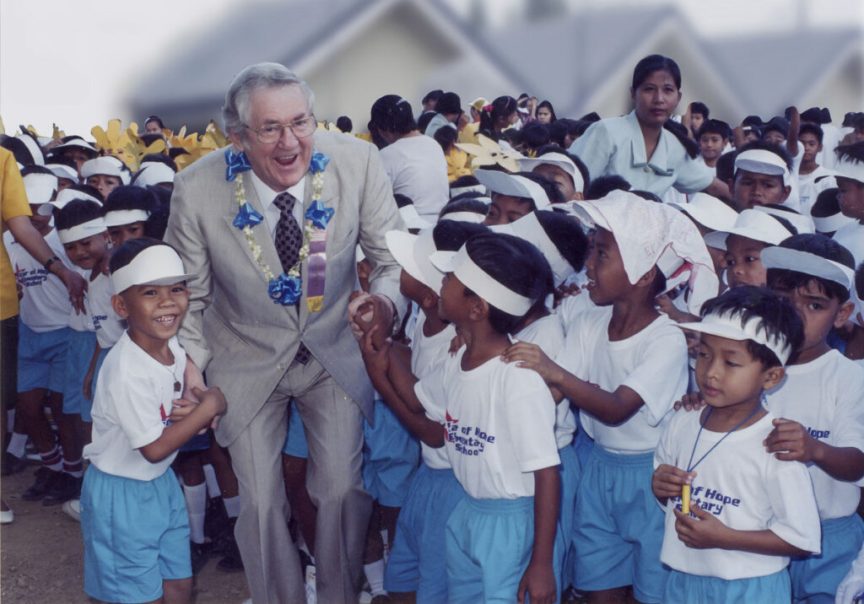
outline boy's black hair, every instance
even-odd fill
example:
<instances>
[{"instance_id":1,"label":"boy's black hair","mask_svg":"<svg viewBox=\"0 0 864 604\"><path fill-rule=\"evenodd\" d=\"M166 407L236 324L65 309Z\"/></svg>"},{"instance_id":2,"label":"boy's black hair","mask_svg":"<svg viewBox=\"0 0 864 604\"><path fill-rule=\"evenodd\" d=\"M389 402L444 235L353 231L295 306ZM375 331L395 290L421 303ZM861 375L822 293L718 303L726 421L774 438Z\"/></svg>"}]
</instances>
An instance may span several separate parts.
<instances>
[{"instance_id":1,"label":"boy's black hair","mask_svg":"<svg viewBox=\"0 0 864 604\"><path fill-rule=\"evenodd\" d=\"M538 122L530 122L521 129L522 137L522 143L524 147L535 150L549 144L550 140L550 134L547 126Z\"/></svg>"},{"instance_id":2,"label":"boy's black hair","mask_svg":"<svg viewBox=\"0 0 864 604\"><path fill-rule=\"evenodd\" d=\"M480 185L479 181L472 175L464 175L451 182L449 186L450 190L459 188L472 187Z\"/></svg>"},{"instance_id":3,"label":"boy's black hair","mask_svg":"<svg viewBox=\"0 0 864 604\"><path fill-rule=\"evenodd\" d=\"M787 137L789 129L789 122L784 116L774 116L766 123L764 125L762 129L762 136L773 130L782 134L785 139Z\"/></svg>"},{"instance_id":4,"label":"boy's black hair","mask_svg":"<svg viewBox=\"0 0 864 604\"><path fill-rule=\"evenodd\" d=\"M800 113L800 119L804 122L809 122L817 124L829 124L833 121L829 109L827 108L812 107Z\"/></svg>"},{"instance_id":5,"label":"boy's black hair","mask_svg":"<svg viewBox=\"0 0 864 604\"><path fill-rule=\"evenodd\" d=\"M101 202L104 202L104 198L100 191L94 187L90 185L80 183L76 183L69 186L66 190L78 191L84 193L93 197Z\"/></svg>"},{"instance_id":6,"label":"boy's black hair","mask_svg":"<svg viewBox=\"0 0 864 604\"><path fill-rule=\"evenodd\" d=\"M855 287L857 295L859 299L864 300L864 261L858 267L855 273Z\"/></svg>"},{"instance_id":7,"label":"boy's black hair","mask_svg":"<svg viewBox=\"0 0 864 604\"><path fill-rule=\"evenodd\" d=\"M422 100L422 104L426 104L428 102L433 101L437 102L437 101L444 93L444 91L440 89L435 89L430 91L424 96Z\"/></svg>"},{"instance_id":8,"label":"boy's black hair","mask_svg":"<svg viewBox=\"0 0 864 604\"><path fill-rule=\"evenodd\" d=\"M765 288L747 285L729 289L721 295L705 302L700 312L703 318L709 314L741 314L742 322L746 323L755 318L759 319L758 329L763 330L770 339L781 337L787 342L791 351L789 362L794 359L804 340L804 329L802 320L792 303L786 299ZM748 339L746 343L748 351L754 359L760 362L765 369L782 366L780 359L767 346Z\"/></svg>"},{"instance_id":9,"label":"boy's black hair","mask_svg":"<svg viewBox=\"0 0 864 604\"><path fill-rule=\"evenodd\" d=\"M587 167L579 157L569 152L559 145L552 143L539 148L535 157L539 158L548 153L558 153L566 156L575 164L583 179L583 192L587 190L591 182L589 172Z\"/></svg>"},{"instance_id":10,"label":"boy's black hair","mask_svg":"<svg viewBox=\"0 0 864 604\"><path fill-rule=\"evenodd\" d=\"M77 166L75 162L59 153L49 151L45 153L46 164L52 164L63 165L71 168L77 172Z\"/></svg>"},{"instance_id":11,"label":"boy's black hair","mask_svg":"<svg viewBox=\"0 0 864 604\"><path fill-rule=\"evenodd\" d=\"M155 201L155 207L144 226L144 236L162 240L167 229L167 225L170 212L170 203L172 192L160 186L148 186L147 190L152 194Z\"/></svg>"},{"instance_id":12,"label":"boy's black hair","mask_svg":"<svg viewBox=\"0 0 864 604\"><path fill-rule=\"evenodd\" d=\"M163 133L142 133L138 135L144 147L148 147L158 140L165 140Z\"/></svg>"},{"instance_id":13,"label":"boy's black hair","mask_svg":"<svg viewBox=\"0 0 864 604\"><path fill-rule=\"evenodd\" d=\"M563 203L565 200L560 190L554 181L540 174L525 171L516 173L518 175L534 182L542 187L546 194L551 204ZM531 200L532 204L533 206L533 200ZM536 207L531 209L537 209Z\"/></svg>"},{"instance_id":14,"label":"boy's black hair","mask_svg":"<svg viewBox=\"0 0 864 604\"><path fill-rule=\"evenodd\" d=\"M615 190L629 191L631 187L630 183L625 179L618 175L604 175L596 178L592 180L589 187L585 189L585 200L595 200L600 199Z\"/></svg>"},{"instance_id":15,"label":"boy's black hair","mask_svg":"<svg viewBox=\"0 0 864 604\"><path fill-rule=\"evenodd\" d=\"M733 180L734 176L734 163L737 156L737 152L733 150L722 154L718 159L715 167L716 169L716 175L719 180L726 182Z\"/></svg>"},{"instance_id":16,"label":"boy's black hair","mask_svg":"<svg viewBox=\"0 0 864 604\"><path fill-rule=\"evenodd\" d=\"M5 148L13 154L17 163L27 166L34 165L36 161L32 154L25 144L19 138L3 134L0 134L0 147Z\"/></svg>"},{"instance_id":17,"label":"boy's black hair","mask_svg":"<svg viewBox=\"0 0 864 604\"><path fill-rule=\"evenodd\" d=\"M455 212L473 212L484 216L488 215L489 205L487 202L480 200L485 197L480 193L474 191L470 191L461 194L453 198L443 207L439 213L439 218Z\"/></svg>"},{"instance_id":18,"label":"boy's black hair","mask_svg":"<svg viewBox=\"0 0 864 604\"><path fill-rule=\"evenodd\" d=\"M559 252L577 272L582 270L588 251L589 242L578 220L566 213L539 211L534 213L539 223Z\"/></svg>"},{"instance_id":19,"label":"boy's black hair","mask_svg":"<svg viewBox=\"0 0 864 604\"><path fill-rule=\"evenodd\" d=\"M394 193L393 197L396 202L398 209L409 205L413 205L413 200L409 197L403 194L398 193Z\"/></svg>"},{"instance_id":20,"label":"boy's black hair","mask_svg":"<svg viewBox=\"0 0 864 604\"><path fill-rule=\"evenodd\" d=\"M190 154L187 150L181 147L173 147L168 150L168 156L173 159L175 159L180 156Z\"/></svg>"},{"instance_id":21,"label":"boy's black hair","mask_svg":"<svg viewBox=\"0 0 864 604\"><path fill-rule=\"evenodd\" d=\"M798 235L798 229L787 219L772 213L768 214L782 225L791 235ZM790 212L796 214L800 214L793 209L777 204L769 204L765 207L771 207L772 209Z\"/></svg>"},{"instance_id":22,"label":"boy's black hair","mask_svg":"<svg viewBox=\"0 0 864 604\"><path fill-rule=\"evenodd\" d=\"M632 190L632 188L630 192L644 199L657 203L663 203L663 200L657 195L649 191L641 190Z\"/></svg>"},{"instance_id":23,"label":"boy's black hair","mask_svg":"<svg viewBox=\"0 0 864 604\"><path fill-rule=\"evenodd\" d=\"M715 119L706 119L697 132L696 137L698 141L702 136L708 134L718 134L724 139L729 139L732 135L732 130L728 123Z\"/></svg>"},{"instance_id":24,"label":"boy's black hair","mask_svg":"<svg viewBox=\"0 0 864 604\"><path fill-rule=\"evenodd\" d=\"M425 131L429 123L436 114L436 112L432 111L426 111L419 116L416 121L416 127L421 133L425 133ZM371 121L370 124L371 127Z\"/></svg>"},{"instance_id":25,"label":"boy's black hair","mask_svg":"<svg viewBox=\"0 0 864 604\"><path fill-rule=\"evenodd\" d=\"M488 275L507 288L520 295L530 298L535 302L544 294L551 278L551 271L545 258L529 243L515 236L497 233L478 234L466 241L467 251L473 262ZM489 306L489 322L493 329L500 334L509 334L515 330L522 318L505 312L495 307L493 301L485 300ZM466 286L465 296L478 295ZM545 262L545 273L541 268Z\"/></svg>"},{"instance_id":26,"label":"boy's black hair","mask_svg":"<svg viewBox=\"0 0 864 604\"><path fill-rule=\"evenodd\" d=\"M351 133L353 129L353 123L350 117L342 115L338 117L335 123L336 127L343 133Z\"/></svg>"},{"instance_id":27,"label":"boy's black hair","mask_svg":"<svg viewBox=\"0 0 864 604\"><path fill-rule=\"evenodd\" d=\"M823 129L817 123L806 122L800 125L799 131L799 135L807 133L813 134L818 140L819 144L823 144L824 133Z\"/></svg>"},{"instance_id":28,"label":"boy's black hair","mask_svg":"<svg viewBox=\"0 0 864 604\"><path fill-rule=\"evenodd\" d=\"M138 186L128 185L121 185L113 190L106 199L102 209L104 215L111 211L124 210L144 210L151 213L156 210L158 203L152 191Z\"/></svg>"},{"instance_id":29,"label":"boy's black hair","mask_svg":"<svg viewBox=\"0 0 864 604\"><path fill-rule=\"evenodd\" d=\"M710 117L710 113L709 109L706 104L701 102L695 101L690 104L690 110L691 114L697 113L703 116L706 121Z\"/></svg>"},{"instance_id":30,"label":"boy's black hair","mask_svg":"<svg viewBox=\"0 0 864 604\"><path fill-rule=\"evenodd\" d=\"M457 251L472 237L490 232L489 228L481 224L450 220L444 220L437 223L433 228L433 239L435 247L438 251Z\"/></svg>"},{"instance_id":31,"label":"boy's black hair","mask_svg":"<svg viewBox=\"0 0 864 604\"><path fill-rule=\"evenodd\" d=\"M168 244L156 239L148 237L137 238L137 239L128 240L112 252L109 264L109 272L112 274L118 270L126 266L139 254L146 249L158 245L164 245L175 249Z\"/></svg>"},{"instance_id":32,"label":"boy's black hair","mask_svg":"<svg viewBox=\"0 0 864 604\"><path fill-rule=\"evenodd\" d=\"M440 145L444 153L448 154L455 144L458 137L458 132L456 128L448 125L444 125L438 128L433 135L434 140Z\"/></svg>"},{"instance_id":33,"label":"boy's black hair","mask_svg":"<svg viewBox=\"0 0 864 604\"><path fill-rule=\"evenodd\" d=\"M45 174L53 176L54 174L51 170L41 165L36 164L32 165L26 166L20 171L22 178L31 174Z\"/></svg>"},{"instance_id":34,"label":"boy's black hair","mask_svg":"<svg viewBox=\"0 0 864 604\"><path fill-rule=\"evenodd\" d=\"M742 122L742 126L747 126L759 128L760 130L764 123L760 116L756 115L747 115Z\"/></svg>"},{"instance_id":35,"label":"boy's black hair","mask_svg":"<svg viewBox=\"0 0 864 604\"><path fill-rule=\"evenodd\" d=\"M774 153L783 160L789 170L792 170L792 160L785 148L781 146L763 141L764 140L758 140L747 143L736 151L739 154L749 150L765 150Z\"/></svg>"},{"instance_id":36,"label":"boy's black hair","mask_svg":"<svg viewBox=\"0 0 864 604\"><path fill-rule=\"evenodd\" d=\"M152 163L156 162L165 164L169 167L176 173L178 169L177 165L174 159L168 155L160 153L151 153L143 156L140 160L139 165L142 165L146 163Z\"/></svg>"},{"instance_id":37,"label":"boy's black hair","mask_svg":"<svg viewBox=\"0 0 864 604\"><path fill-rule=\"evenodd\" d=\"M371 110L370 127L398 134L406 134L414 130L418 127L413 115L412 107L408 101L400 96L391 94L380 97L372 106Z\"/></svg>"},{"instance_id":38,"label":"boy's black hair","mask_svg":"<svg viewBox=\"0 0 864 604\"><path fill-rule=\"evenodd\" d=\"M835 150L836 155L839 160L849 161L853 163L864 163L864 141L838 146Z\"/></svg>"},{"instance_id":39,"label":"boy's black hair","mask_svg":"<svg viewBox=\"0 0 864 604\"><path fill-rule=\"evenodd\" d=\"M101 206L94 201L82 199L73 199L55 214L55 227L59 230L68 229L73 227L98 218L102 217Z\"/></svg>"},{"instance_id":40,"label":"boy's black hair","mask_svg":"<svg viewBox=\"0 0 864 604\"><path fill-rule=\"evenodd\" d=\"M841 213L838 197L839 190L836 186L824 190L819 193L816 200L813 204L810 211L812 217L817 218L826 218Z\"/></svg>"},{"instance_id":41,"label":"boy's black hair","mask_svg":"<svg viewBox=\"0 0 864 604\"><path fill-rule=\"evenodd\" d=\"M155 115L150 115L144 120L144 124L146 127L146 124L152 121L155 121L158 125L160 129L164 129L166 127L165 126L161 118Z\"/></svg>"},{"instance_id":42,"label":"boy's black hair","mask_svg":"<svg viewBox=\"0 0 864 604\"><path fill-rule=\"evenodd\" d=\"M801 287L806 287L810 282L815 281L829 298L837 300L841 305L850 299L850 291L839 283L816 276L796 271L782 269L768 268L767 273L767 283L772 290L793 291ZM849 250L831 238L819 233L801 233L788 238L782 241L779 247L811 253L828 260L836 262L854 270L855 266L854 258Z\"/></svg>"}]
</instances>

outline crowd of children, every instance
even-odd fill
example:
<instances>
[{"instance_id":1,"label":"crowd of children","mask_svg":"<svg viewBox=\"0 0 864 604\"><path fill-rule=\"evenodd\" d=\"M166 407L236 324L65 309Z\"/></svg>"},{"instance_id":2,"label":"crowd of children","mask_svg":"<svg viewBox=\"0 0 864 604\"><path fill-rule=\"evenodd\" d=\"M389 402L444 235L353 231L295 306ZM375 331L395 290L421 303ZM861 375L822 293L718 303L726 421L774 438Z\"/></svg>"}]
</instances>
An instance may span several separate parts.
<instances>
[{"instance_id":1,"label":"crowd of children","mask_svg":"<svg viewBox=\"0 0 864 604\"><path fill-rule=\"evenodd\" d=\"M363 562L372 602L779 602L852 602L864 589L864 523L859 515L864 456L864 113L851 114L836 128L826 109L789 110L766 121L751 115L734 128L694 102L678 117L682 76L674 59L652 54L635 67L631 88L634 110L624 117L558 118L551 102L505 96L472 102L469 118L455 92L431 91L416 116L409 101L392 93L375 101L365 138L377 146L407 230L386 233L387 246L401 269L400 288L408 303L393 334L376 329L359 294L358 346L377 396L374 421L364 426L364 484L376 501ZM124 161L74 135L47 141L26 131L0 140L18 161L35 227L55 255L43 264L5 233L20 300L17 394L4 471L15 471L31 446L42 462L23 499L62 506L84 532L85 592L103 602L189 601L193 576L215 551L226 571L243 568L232 534L242 498L227 455L207 430L227 406L223 395L190 370L176 336L189 303L184 265L172 247L162 243L179 146ZM315 508L305 488L307 447L300 415L291 412L283 452L284 479L292 511L292 536L303 553L308 601L315 601ZM64 285L49 269L57 261L82 274L88 285L83 309L73 307ZM149 116L143 136L170 141L172 134L156 116ZM359 255L357 290L368 290L368 265Z\"/></svg>"}]
</instances>

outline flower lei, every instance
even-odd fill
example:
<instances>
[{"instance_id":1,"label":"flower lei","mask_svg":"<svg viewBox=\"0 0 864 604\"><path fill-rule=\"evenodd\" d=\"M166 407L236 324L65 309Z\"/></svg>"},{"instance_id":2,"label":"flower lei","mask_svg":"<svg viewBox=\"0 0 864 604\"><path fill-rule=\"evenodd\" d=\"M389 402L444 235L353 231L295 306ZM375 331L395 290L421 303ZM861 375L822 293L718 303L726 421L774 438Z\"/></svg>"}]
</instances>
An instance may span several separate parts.
<instances>
[{"instance_id":1,"label":"flower lei","mask_svg":"<svg viewBox=\"0 0 864 604\"><path fill-rule=\"evenodd\" d=\"M312 203L304 214L303 239L297 262L287 272L276 275L264 260L261 246L256 241L253 228L263 221L263 217L247 201L242 177L236 176L252 168L244 152L236 153L230 148L225 151L226 171L226 180L235 182L235 199L239 208L232 225L243 231L249 248L255 261L268 283L268 295L275 303L288 306L297 304L302 296L301 264L309 258L311 249L316 261L307 294L309 309L313 312L320 310L323 301L324 247L326 240L326 227L335 212L333 208L326 207L320 200L324 184L324 171L330 159L321 152L313 152L309 168L312 175Z\"/></svg>"}]
</instances>

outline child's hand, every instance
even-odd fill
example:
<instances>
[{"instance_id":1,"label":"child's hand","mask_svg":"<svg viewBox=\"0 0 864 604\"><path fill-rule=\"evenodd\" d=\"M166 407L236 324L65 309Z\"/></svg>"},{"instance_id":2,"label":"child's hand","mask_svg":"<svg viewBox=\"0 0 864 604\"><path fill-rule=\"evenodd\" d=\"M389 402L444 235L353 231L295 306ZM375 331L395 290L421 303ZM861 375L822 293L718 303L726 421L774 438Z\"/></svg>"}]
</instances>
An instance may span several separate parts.
<instances>
[{"instance_id":1,"label":"child's hand","mask_svg":"<svg viewBox=\"0 0 864 604\"><path fill-rule=\"evenodd\" d=\"M697 392L689 393L682 396L681 400L675 402L673 406L674 411L678 411L682 409L686 411L699 411L707 405L701 398L701 393Z\"/></svg>"},{"instance_id":2,"label":"child's hand","mask_svg":"<svg viewBox=\"0 0 864 604\"><path fill-rule=\"evenodd\" d=\"M696 518L684 514L677 510L673 510L676 517L675 528L679 538L687 547L698 549L704 549L724 547L728 527L712 514L701 509L696 503L691 503L691 512Z\"/></svg>"},{"instance_id":3,"label":"child's hand","mask_svg":"<svg viewBox=\"0 0 864 604\"><path fill-rule=\"evenodd\" d=\"M385 339L380 341L376 336L379 329L379 326L374 326L365 334L360 342L361 354L369 376L386 376L390 363L389 355L390 351L390 342Z\"/></svg>"},{"instance_id":4,"label":"child's hand","mask_svg":"<svg viewBox=\"0 0 864 604\"><path fill-rule=\"evenodd\" d=\"M540 564L532 562L529 565L520 581L517 592L517 596L518 602L526 602L526 594L532 604L554 604L556 601L556 586L555 579L551 564Z\"/></svg>"},{"instance_id":5,"label":"child's hand","mask_svg":"<svg viewBox=\"0 0 864 604\"><path fill-rule=\"evenodd\" d=\"M686 484L691 484L696 475L695 472L687 472L679 468L666 464L661 464L654 472L652 476L652 490L655 496L659 499L667 499L681 496L682 486Z\"/></svg>"},{"instance_id":6,"label":"child's hand","mask_svg":"<svg viewBox=\"0 0 864 604\"><path fill-rule=\"evenodd\" d=\"M227 409L227 402L222 392L218 387L214 387L203 389L193 386L192 391L200 402L199 405L207 405L214 418L225 413Z\"/></svg>"},{"instance_id":7,"label":"child's hand","mask_svg":"<svg viewBox=\"0 0 864 604\"><path fill-rule=\"evenodd\" d=\"M561 368L548 357L538 345L526 342L517 342L506 349L502 356L502 360L508 363L516 363L518 367L522 367L534 370L541 376L548 385L553 385L560 382Z\"/></svg>"},{"instance_id":8,"label":"child's hand","mask_svg":"<svg viewBox=\"0 0 864 604\"><path fill-rule=\"evenodd\" d=\"M813 439L801 423L781 418L773 419L774 428L763 443L769 453L774 453L777 459L787 461L800 461L805 463L813 461L819 444L817 440Z\"/></svg>"},{"instance_id":9,"label":"child's hand","mask_svg":"<svg viewBox=\"0 0 864 604\"><path fill-rule=\"evenodd\" d=\"M190 415L197 406L199 404L197 400L192 400L180 398L173 401L172 406L171 415L169 416L169 420L174 423L181 421Z\"/></svg>"},{"instance_id":10,"label":"child's hand","mask_svg":"<svg viewBox=\"0 0 864 604\"><path fill-rule=\"evenodd\" d=\"M581 288L575 283L568 284L570 285L564 284L560 285L554 292L554 298L556 307L567 297L579 295L581 292Z\"/></svg>"},{"instance_id":11,"label":"child's hand","mask_svg":"<svg viewBox=\"0 0 864 604\"><path fill-rule=\"evenodd\" d=\"M449 351L450 356L454 356L458 351L460 349L466 344L464 336L460 333L458 331L452 339L450 343L448 353Z\"/></svg>"}]
</instances>

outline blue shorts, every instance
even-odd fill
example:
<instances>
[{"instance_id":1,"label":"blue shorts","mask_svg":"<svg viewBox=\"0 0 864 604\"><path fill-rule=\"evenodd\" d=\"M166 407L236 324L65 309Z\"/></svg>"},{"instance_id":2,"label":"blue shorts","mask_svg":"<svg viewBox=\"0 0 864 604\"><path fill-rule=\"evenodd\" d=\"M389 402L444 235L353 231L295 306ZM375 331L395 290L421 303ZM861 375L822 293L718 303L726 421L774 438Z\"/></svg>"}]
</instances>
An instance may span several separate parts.
<instances>
[{"instance_id":1,"label":"blue shorts","mask_svg":"<svg viewBox=\"0 0 864 604\"><path fill-rule=\"evenodd\" d=\"M808 600L812 602L828 601L833 602L837 588L849 570L852 563L856 558L864 542L864 522L857 513L850 516L821 521L821 554L792 560L789 568L792 584L793 601Z\"/></svg>"},{"instance_id":2,"label":"blue shorts","mask_svg":"<svg viewBox=\"0 0 864 604\"><path fill-rule=\"evenodd\" d=\"M309 453L303 424L299 413L293 405L288 413L288 427L285 440L282 451L283 454L304 459L308 459Z\"/></svg>"},{"instance_id":3,"label":"blue shorts","mask_svg":"<svg viewBox=\"0 0 864 604\"><path fill-rule=\"evenodd\" d=\"M69 329L68 349L63 394L63 414L80 414L83 421L92 422L91 412L92 408L92 400L84 398L83 391L84 379L97 344L95 332L89 331L78 331Z\"/></svg>"},{"instance_id":4,"label":"blue shorts","mask_svg":"<svg viewBox=\"0 0 864 604\"><path fill-rule=\"evenodd\" d=\"M670 571L666 586L663 602L672 603L732 603L789 604L791 597L789 573L785 569L767 576L730 580L726 580L714 577L687 574L674 570Z\"/></svg>"},{"instance_id":5,"label":"blue shorts","mask_svg":"<svg viewBox=\"0 0 864 604\"><path fill-rule=\"evenodd\" d=\"M413 478L398 518L396 534L385 571L384 586L388 592L416 592L417 604L443 604L447 602L447 573L445 551L446 524L453 510L466 496L451 469L432 469L421 463Z\"/></svg>"},{"instance_id":6,"label":"blue shorts","mask_svg":"<svg viewBox=\"0 0 864 604\"><path fill-rule=\"evenodd\" d=\"M141 481L108 474L91 465L85 473L81 497L81 525L84 543L84 589L89 596L104 602L148 602L159 599L163 593L163 580L185 579L192 576L190 553L190 534L185 501L178 480L171 469L153 481Z\"/></svg>"},{"instance_id":7,"label":"blue shorts","mask_svg":"<svg viewBox=\"0 0 864 604\"><path fill-rule=\"evenodd\" d=\"M17 391L22 393L37 389L45 389L62 394L65 381L68 343L70 328L63 328L41 333L32 330L19 320L18 363Z\"/></svg>"},{"instance_id":8,"label":"blue shorts","mask_svg":"<svg viewBox=\"0 0 864 604\"><path fill-rule=\"evenodd\" d=\"M516 601L518 586L529 563L532 552L534 536L534 497L525 497L517 499L479 500L466 496L452 512L446 527L446 555L449 602L469 604L494 602L509 603ZM554 568L558 596L560 596L560 569ZM552 560L557 560L560 543L556 537L555 555Z\"/></svg>"},{"instance_id":9,"label":"blue shorts","mask_svg":"<svg viewBox=\"0 0 864 604\"><path fill-rule=\"evenodd\" d=\"M661 601L668 572L659 560L664 530L664 515L651 490L651 480L653 472L653 453L623 455L611 453L599 446L594 446L582 476L577 495L575 539L576 561L576 588L585 591L595 591L633 585L635 599L645 603Z\"/></svg>"},{"instance_id":10,"label":"blue shorts","mask_svg":"<svg viewBox=\"0 0 864 604\"><path fill-rule=\"evenodd\" d=\"M211 438L209 431L202 434L196 434L178 449L179 452L185 452L183 453L208 450L210 448Z\"/></svg>"},{"instance_id":11,"label":"blue shorts","mask_svg":"<svg viewBox=\"0 0 864 604\"><path fill-rule=\"evenodd\" d=\"M561 482L561 496L559 518L559 529L562 543L560 564L562 577L562 585L566 587L574 583L575 575L575 553L573 537L576 513L576 496L581 475L581 465L576 450L571 444L559 449L560 462L559 471Z\"/></svg>"},{"instance_id":12,"label":"blue shorts","mask_svg":"<svg viewBox=\"0 0 864 604\"><path fill-rule=\"evenodd\" d=\"M419 442L411 435L383 401L378 400L374 401L374 427L364 420L364 441L363 454L364 458L362 472L365 489L380 505L397 508L402 506L407 494L413 475L419 464L420 454Z\"/></svg>"},{"instance_id":13,"label":"blue shorts","mask_svg":"<svg viewBox=\"0 0 864 604\"><path fill-rule=\"evenodd\" d=\"M590 453L594 446L594 441L585 431L580 424L577 423L577 431L575 433L572 445L575 449L581 465L584 468L587 464ZM578 414L577 416L577 421L578 423Z\"/></svg>"}]
</instances>

